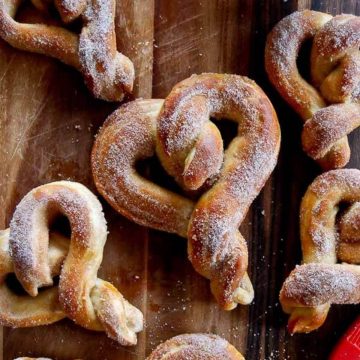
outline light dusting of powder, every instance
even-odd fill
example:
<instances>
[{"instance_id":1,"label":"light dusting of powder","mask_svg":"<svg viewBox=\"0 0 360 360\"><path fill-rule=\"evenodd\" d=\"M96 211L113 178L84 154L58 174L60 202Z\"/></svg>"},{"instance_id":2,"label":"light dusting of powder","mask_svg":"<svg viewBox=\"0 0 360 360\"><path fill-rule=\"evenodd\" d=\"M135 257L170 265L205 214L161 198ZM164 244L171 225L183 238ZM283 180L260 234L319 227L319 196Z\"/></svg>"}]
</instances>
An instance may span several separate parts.
<instances>
[{"instance_id":1,"label":"light dusting of powder","mask_svg":"<svg viewBox=\"0 0 360 360\"><path fill-rule=\"evenodd\" d=\"M354 202L347 210L341 218L340 223L340 240L348 242L359 242L360 234L360 202Z\"/></svg>"},{"instance_id":2,"label":"light dusting of powder","mask_svg":"<svg viewBox=\"0 0 360 360\"><path fill-rule=\"evenodd\" d=\"M304 129L303 138L307 138L304 144L304 149L315 159L323 157L332 147L340 139L348 134L354 129L360 125L360 104L339 104L326 107L316 112L312 119L306 122Z\"/></svg>"},{"instance_id":3,"label":"light dusting of powder","mask_svg":"<svg viewBox=\"0 0 360 360\"><path fill-rule=\"evenodd\" d=\"M233 347L232 351L229 349L230 345L227 341L215 335L209 334L183 334L175 337L158 346L149 357L148 360L172 359L175 360L216 360L221 359L226 360L230 360L234 358L234 353L235 349Z\"/></svg>"},{"instance_id":4,"label":"light dusting of powder","mask_svg":"<svg viewBox=\"0 0 360 360\"><path fill-rule=\"evenodd\" d=\"M79 2L79 0L61 0L62 5L67 11L72 13L77 11Z\"/></svg>"},{"instance_id":5,"label":"light dusting of powder","mask_svg":"<svg viewBox=\"0 0 360 360\"><path fill-rule=\"evenodd\" d=\"M360 81L360 59L359 55L360 35L360 21L359 17L348 15L343 15L333 18L329 15L306 10L300 12L296 12L281 20L275 27L268 38L266 49L266 61L268 74L273 84L283 96L302 116L306 120L319 109L325 106L324 97L331 102L337 102L341 100L333 101L336 97L344 101L359 101ZM319 60L312 63L312 72L317 73L316 64L320 63L327 63L330 73L334 70L338 70L338 65L343 66L343 73L339 79L339 71L336 75L338 84L335 95L328 84L321 89L323 98L315 88L301 77L298 70L296 60L302 43L308 38L314 38L313 47L313 54L318 54ZM340 133L346 134L354 128L350 126L351 116L347 117L348 125L346 130L342 121L333 122L333 128L329 123L323 131L318 127L318 133L311 133L311 129L306 132L310 134L310 145L305 143L309 155L315 159L321 158L326 150L331 149L331 142L341 138ZM321 114L317 116L325 116L325 112ZM324 132L324 140L320 135ZM329 74L324 74L324 80ZM320 84L313 84L318 86L320 92Z\"/></svg>"},{"instance_id":6,"label":"light dusting of powder","mask_svg":"<svg viewBox=\"0 0 360 360\"><path fill-rule=\"evenodd\" d=\"M313 38L321 23L324 23L332 17L311 11L298 11L282 19L274 28L268 38L266 49L266 62L269 62L267 72L273 84L284 97L292 104L300 107L301 113L307 109L318 108L320 104L318 99L313 98L313 95L317 93L315 89L303 79L299 74L296 61L301 46L306 39Z\"/></svg>"},{"instance_id":7,"label":"light dusting of powder","mask_svg":"<svg viewBox=\"0 0 360 360\"><path fill-rule=\"evenodd\" d=\"M115 69L112 65L112 60L109 54L110 50L109 43L109 37L111 36L114 26L113 18L110 16L111 12L110 2L106 0L99 0L96 7L95 3L90 5L85 9L84 17L88 23L87 27L83 28L82 33L80 37L79 50L84 67L89 73L94 82L95 91L100 92L99 73L99 68L102 68L104 72L109 72L110 78L114 76Z\"/></svg>"},{"instance_id":8,"label":"light dusting of powder","mask_svg":"<svg viewBox=\"0 0 360 360\"><path fill-rule=\"evenodd\" d=\"M200 272L204 274L214 274L214 276L229 276L227 283L231 284L234 280L240 283L240 279L231 278L232 274L237 273L235 268L243 257L247 256L246 245L239 243L239 237L236 233L239 226L253 200L258 194L275 166L278 152L279 138L277 121L272 116L272 109L266 104L267 100L257 93L256 85L248 79L235 76L226 76L216 85L208 89L203 85L211 75L203 74L195 82L193 96L207 96L211 105L210 114L220 118L228 116L239 123L239 136L229 146L225 153L224 165L217 182L202 198L194 211L190 228L193 245L193 254L189 257L201 267ZM162 119L166 124L168 132L175 118L169 117L169 119ZM230 299L233 295L229 292L224 294L226 298ZM196 116L192 121L197 121Z\"/></svg>"},{"instance_id":9,"label":"light dusting of powder","mask_svg":"<svg viewBox=\"0 0 360 360\"><path fill-rule=\"evenodd\" d=\"M355 169L342 169L340 170L333 170L323 174L317 177L316 179L311 185L309 189L310 190L315 193L318 197L322 197L331 192L333 192L335 187L337 188L340 193L345 192L349 192L353 189L360 189L360 175L359 170Z\"/></svg>"},{"instance_id":10,"label":"light dusting of powder","mask_svg":"<svg viewBox=\"0 0 360 360\"><path fill-rule=\"evenodd\" d=\"M309 211L311 212L310 222L302 225L308 227L307 231L314 246L310 248L306 246L307 252L311 252L313 256L319 260L335 255L337 244L339 240L339 235L335 226L335 215L338 211L339 203L343 201L351 202L360 200L358 193L360 188L360 171L355 169L342 169L330 171L319 176L310 186L304 198L307 199L311 194L315 194L317 199L312 202L313 204L311 208L301 208L301 216L304 220L305 213ZM330 223L329 216L333 219L333 224Z\"/></svg>"},{"instance_id":11,"label":"light dusting of powder","mask_svg":"<svg viewBox=\"0 0 360 360\"><path fill-rule=\"evenodd\" d=\"M330 264L305 264L297 267L286 280L283 286L283 291L287 297L296 301L305 306L318 306L326 303L343 304L353 304L360 303L360 268L354 265Z\"/></svg>"},{"instance_id":12,"label":"light dusting of powder","mask_svg":"<svg viewBox=\"0 0 360 360\"><path fill-rule=\"evenodd\" d=\"M101 184L101 191L110 201L116 209L136 222L146 226L180 234L185 236L188 220L193 208L192 202L178 195L168 192L140 176L136 171L135 164L137 160L151 157L155 149L155 140L151 122L155 122L155 118L148 116L139 108L135 102L125 108L124 112L116 114L117 120L114 124L106 125L97 141L99 147L92 165L97 178L97 182Z\"/></svg>"},{"instance_id":13,"label":"light dusting of powder","mask_svg":"<svg viewBox=\"0 0 360 360\"><path fill-rule=\"evenodd\" d=\"M76 236L72 236L72 241L76 241L84 247L91 247L94 249L103 248L106 238L106 223L101 205L95 196L86 188L80 184L61 181L60 182L52 183L41 186L28 193L17 206L10 224L10 248L12 257L19 268L18 276L28 280L34 284L38 283L37 279L41 258L47 254L41 250L40 239L44 239L38 231L44 231L48 232L48 214L49 206L54 210L68 217L71 225L72 234L76 234ZM45 259L46 265L49 259Z\"/></svg>"},{"instance_id":14,"label":"light dusting of powder","mask_svg":"<svg viewBox=\"0 0 360 360\"><path fill-rule=\"evenodd\" d=\"M113 4L111 0L100 0L96 1L89 1L83 16L86 23L82 30L79 41L79 47L80 59L83 68L87 76L91 79L90 86L98 97L108 98L106 92L111 91L111 88L120 84L126 88L132 88L133 76L133 68L130 61L123 55L116 51L115 37L114 12L112 8Z\"/></svg>"},{"instance_id":15,"label":"light dusting of powder","mask_svg":"<svg viewBox=\"0 0 360 360\"><path fill-rule=\"evenodd\" d=\"M315 43L314 45L321 56L335 58L349 49L359 49L360 43L360 18L352 15L341 15L335 17L328 22L323 27L318 33L315 39Z\"/></svg>"}]
</instances>

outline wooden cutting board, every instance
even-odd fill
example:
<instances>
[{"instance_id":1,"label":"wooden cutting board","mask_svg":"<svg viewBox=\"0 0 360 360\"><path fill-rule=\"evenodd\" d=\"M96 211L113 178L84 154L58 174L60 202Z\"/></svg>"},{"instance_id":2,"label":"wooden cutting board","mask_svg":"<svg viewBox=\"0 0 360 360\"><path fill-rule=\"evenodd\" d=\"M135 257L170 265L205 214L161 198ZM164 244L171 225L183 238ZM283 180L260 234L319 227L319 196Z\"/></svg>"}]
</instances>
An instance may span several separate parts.
<instances>
[{"instance_id":1,"label":"wooden cutting board","mask_svg":"<svg viewBox=\"0 0 360 360\"><path fill-rule=\"evenodd\" d=\"M209 71L235 73L249 76L257 81L268 94L277 109L282 129L282 145L278 166L262 192L253 204L240 230L248 241L250 257L249 273L255 285L256 297L250 307L240 306L232 312L221 311L213 301L207 281L195 273L186 257L186 241L177 237L146 229L131 223L116 213L104 202L110 232L100 273L101 277L110 281L135 305L144 313L146 325L135 347L122 348L102 334L84 330L67 319L53 325L27 329L3 329L0 335L1 358L8 360L21 355L45 356L60 359L143 359L160 342L180 333L193 332L213 332L227 339L246 355L247 360L270 359L326 359L331 348L358 312L360 307L350 306L333 307L326 323L320 330L309 335L289 336L285 328L287 317L282 313L278 301L280 287L287 274L301 259L298 225L298 212L301 196L320 170L301 150L300 138L301 124L296 114L290 110L271 87L264 73L263 60L265 36L278 20L297 9L310 8L335 14L343 12L360 14L360 0L297 0L193 0L117 0L117 30L119 49L134 61L137 75L135 97L165 97L174 84L192 74ZM7 227L15 206L28 191L37 185L60 179L79 181L95 191L89 167L89 157L94 135L106 116L119 105L94 100L87 91L80 76L76 71L49 58L16 50L0 41L0 200L0 227ZM349 167L360 167L359 131L351 135L352 158Z\"/></svg>"}]
</instances>

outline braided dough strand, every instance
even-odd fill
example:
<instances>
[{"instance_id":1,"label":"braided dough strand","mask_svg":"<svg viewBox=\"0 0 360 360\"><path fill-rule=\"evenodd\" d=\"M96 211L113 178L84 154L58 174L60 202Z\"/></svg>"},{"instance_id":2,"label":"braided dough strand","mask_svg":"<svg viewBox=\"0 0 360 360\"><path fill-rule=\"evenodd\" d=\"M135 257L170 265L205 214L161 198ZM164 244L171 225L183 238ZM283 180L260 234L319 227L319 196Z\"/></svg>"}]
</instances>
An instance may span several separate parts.
<instances>
[{"instance_id":1,"label":"braided dough strand","mask_svg":"<svg viewBox=\"0 0 360 360\"><path fill-rule=\"evenodd\" d=\"M302 138L304 151L315 160L326 170L344 167L350 159L350 151L347 136L350 132L359 126L360 76L360 18L352 15L341 15L334 18L330 15L308 10L304 10L290 15L281 20L268 35L265 53L265 65L270 80L284 98L300 115L305 123ZM297 65L297 59L301 47L307 39L313 39L311 51L311 84L300 75Z\"/></svg>"},{"instance_id":2,"label":"braided dough strand","mask_svg":"<svg viewBox=\"0 0 360 360\"><path fill-rule=\"evenodd\" d=\"M17 207L10 224L10 231L4 231L1 239L3 243L1 259L5 265L1 275L2 281L1 287L2 293L1 300L4 305L0 317L3 324L15 327L22 326L32 326L54 322L66 316L87 329L105 331L113 339L124 345L136 345L136 333L142 329L142 315L140 311L127 302L119 292L109 283L97 278L97 272L102 260L102 255L107 235L106 223L99 200L85 187L77 183L61 181L44 185L34 189L25 196ZM56 237L49 242L49 223L60 214L65 215L69 221L71 229L71 237L69 249L63 245L65 239ZM14 272L24 289L32 298L15 296L5 287L5 276L10 272ZM53 287L38 294L38 288L53 285L52 277L60 275L58 290Z\"/></svg>"},{"instance_id":3,"label":"braided dough strand","mask_svg":"<svg viewBox=\"0 0 360 360\"><path fill-rule=\"evenodd\" d=\"M359 228L360 224L360 171L355 169L331 170L319 176L309 187L302 200L300 214L300 230L304 265L298 266L289 276L282 287L280 298L284 311L290 314L289 329L293 332L309 332L321 326L325 320L331 304L360 304L360 265L336 264L338 259L356 264L360 264ZM344 211L342 206L348 206Z\"/></svg>"},{"instance_id":4,"label":"braided dough strand","mask_svg":"<svg viewBox=\"0 0 360 360\"><path fill-rule=\"evenodd\" d=\"M96 97L110 101L121 101L126 93L131 93L134 79L134 68L132 62L116 49L115 23L115 0L101 0L81 1L71 6L72 2L57 0L56 5L64 22L69 22L81 17L83 24L80 36L59 26L40 24L27 24L17 22L14 18L22 1L0 0L0 36L12 46L21 50L29 51L54 57L64 63L74 67L83 74L88 87ZM36 6L42 10L48 6L41 1L35 1Z\"/></svg>"},{"instance_id":5,"label":"braided dough strand","mask_svg":"<svg viewBox=\"0 0 360 360\"><path fill-rule=\"evenodd\" d=\"M324 25L315 35L311 55L311 73L314 85L320 89L322 95L328 103L336 103L354 101L360 102L360 54L359 50L360 46L360 17L349 15L340 15L333 18Z\"/></svg>"},{"instance_id":6,"label":"braided dough strand","mask_svg":"<svg viewBox=\"0 0 360 360\"><path fill-rule=\"evenodd\" d=\"M326 318L331 304L360 304L360 266L344 264L317 264L313 263L298 266L290 274L283 285L280 294L280 299L284 312L291 314L288 324L288 328L290 332L310 332L322 325Z\"/></svg>"}]
</instances>

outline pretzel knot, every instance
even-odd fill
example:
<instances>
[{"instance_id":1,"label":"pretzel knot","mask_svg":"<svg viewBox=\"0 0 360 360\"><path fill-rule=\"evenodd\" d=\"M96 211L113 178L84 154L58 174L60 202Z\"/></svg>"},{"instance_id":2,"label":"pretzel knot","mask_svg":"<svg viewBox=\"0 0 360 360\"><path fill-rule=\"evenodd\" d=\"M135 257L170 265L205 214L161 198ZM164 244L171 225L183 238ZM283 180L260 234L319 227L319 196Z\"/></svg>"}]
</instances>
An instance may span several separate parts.
<instances>
[{"instance_id":1,"label":"pretzel knot","mask_svg":"<svg viewBox=\"0 0 360 360\"><path fill-rule=\"evenodd\" d=\"M290 332L309 332L321 326L326 318L331 304L360 304L360 298L360 171L353 169L343 169L330 171L319 176L309 187L302 201L300 214L300 229L304 264L296 267L285 281L280 294L280 300L284 311L290 314L289 326ZM337 260L344 261L344 263L336 264Z\"/></svg>"},{"instance_id":2,"label":"pretzel knot","mask_svg":"<svg viewBox=\"0 0 360 360\"><path fill-rule=\"evenodd\" d=\"M0 232L0 325L15 327L29 327L53 323L65 317L90 330L105 331L109 337L124 345L136 345L136 333L142 330L143 317L141 312L125 300L113 285L96 277L100 266L107 233L106 223L100 202L87 188L80 184L66 181L60 181L37 187L27 194L18 205L11 221L9 229ZM71 241L55 233L49 235L49 225L58 214L65 215L69 221L71 229ZM13 272L28 295L17 295L7 287L6 278ZM59 286L53 286L53 277L59 275ZM41 287L51 287L40 292Z\"/></svg>"},{"instance_id":3,"label":"pretzel knot","mask_svg":"<svg viewBox=\"0 0 360 360\"><path fill-rule=\"evenodd\" d=\"M265 53L265 64L268 75L272 83L291 106L298 112L305 122L302 137L303 150L326 170L343 167L348 163L350 156L350 150L347 135L360 125L360 18L352 15L341 15L333 17L327 14L308 10L296 12L286 17L279 22L268 36ZM302 45L310 38L312 42L310 64L311 84L300 75L297 65L297 58Z\"/></svg>"},{"instance_id":4,"label":"pretzel knot","mask_svg":"<svg viewBox=\"0 0 360 360\"><path fill-rule=\"evenodd\" d=\"M98 190L117 211L141 225L177 234L188 239L188 255L196 271L211 281L212 292L220 305L227 310L236 307L237 303L249 304L253 297L253 290L247 272L248 256L246 242L238 229L254 199L258 195L275 166L279 150L280 132L276 114L268 98L254 82L244 77L233 75L204 74L191 77L176 85L165 100L138 100L121 107L108 118L95 141L92 154L92 167L94 179ZM184 190L199 189L203 194L196 203L186 197L169 191L140 176L135 169L137 161L154 156L155 150L163 166ZM210 121L210 117L219 119L228 118L238 123L238 134L232 141L224 153L221 136L215 125Z\"/></svg>"},{"instance_id":5,"label":"pretzel knot","mask_svg":"<svg viewBox=\"0 0 360 360\"><path fill-rule=\"evenodd\" d=\"M56 58L64 63L74 67L83 74L86 84L95 97L110 101L121 101L125 94L132 91L134 79L134 68L132 62L125 56L117 51L116 45L115 22L115 0L83 0L79 1L55 0L55 5L61 17L62 22L66 24L80 18L83 24L80 35L61 26L54 25L54 20L48 21L51 25L46 24L20 23L14 20L22 0L0 0L0 36L13 47L23 50L47 55ZM32 0L33 5L46 15L52 2L44 0Z\"/></svg>"},{"instance_id":6,"label":"pretzel knot","mask_svg":"<svg viewBox=\"0 0 360 360\"><path fill-rule=\"evenodd\" d=\"M215 360L219 359L228 360L244 360L244 358L230 343L216 335L208 334L182 334L184 335L179 335L172 338L159 345L150 355L146 360L160 360L172 358L180 360L190 360L203 359Z\"/></svg>"}]
</instances>

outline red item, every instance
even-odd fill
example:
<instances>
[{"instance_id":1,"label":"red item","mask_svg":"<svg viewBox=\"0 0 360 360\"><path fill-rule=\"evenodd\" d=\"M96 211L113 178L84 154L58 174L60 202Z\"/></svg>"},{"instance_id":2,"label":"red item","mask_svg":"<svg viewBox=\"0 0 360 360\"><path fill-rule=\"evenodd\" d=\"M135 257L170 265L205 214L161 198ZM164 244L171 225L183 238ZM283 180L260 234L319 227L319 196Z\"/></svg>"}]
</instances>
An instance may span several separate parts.
<instances>
[{"instance_id":1,"label":"red item","mask_svg":"<svg viewBox=\"0 0 360 360\"><path fill-rule=\"evenodd\" d=\"M342 337L330 356L329 360L360 360L360 315L355 322L351 326L344 336Z\"/></svg>"}]
</instances>

